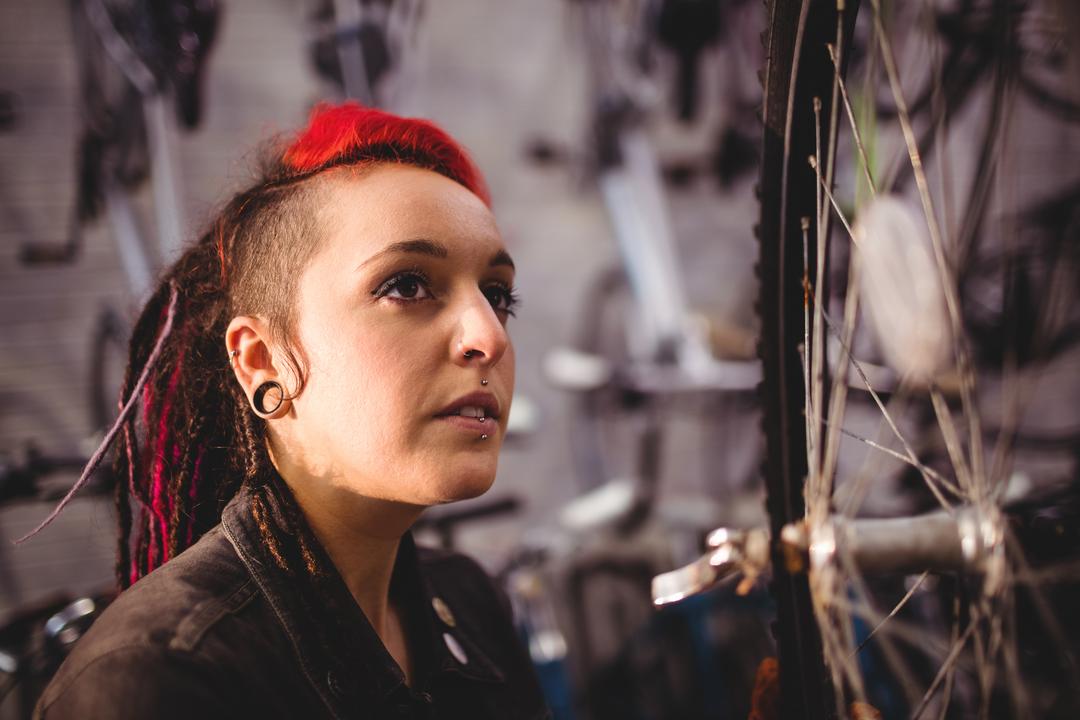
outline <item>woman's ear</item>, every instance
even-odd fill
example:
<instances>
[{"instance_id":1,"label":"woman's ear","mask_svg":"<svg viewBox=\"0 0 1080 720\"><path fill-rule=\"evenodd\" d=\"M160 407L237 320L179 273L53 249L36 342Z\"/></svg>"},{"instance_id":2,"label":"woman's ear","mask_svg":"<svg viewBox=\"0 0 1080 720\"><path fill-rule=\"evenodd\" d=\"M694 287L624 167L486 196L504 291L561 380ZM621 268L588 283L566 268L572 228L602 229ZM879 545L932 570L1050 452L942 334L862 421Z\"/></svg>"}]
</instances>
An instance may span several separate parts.
<instances>
[{"instance_id":1,"label":"woman's ear","mask_svg":"<svg viewBox=\"0 0 1080 720\"><path fill-rule=\"evenodd\" d=\"M231 367L238 382L256 413L267 419L276 419L288 413L290 406L288 398L289 375L274 356L269 324L258 316L237 316L229 323L225 335L225 343ZM267 382L277 383L279 387L266 394L265 408L255 406L254 399L260 387ZM272 409L269 413L261 411L267 408Z\"/></svg>"}]
</instances>

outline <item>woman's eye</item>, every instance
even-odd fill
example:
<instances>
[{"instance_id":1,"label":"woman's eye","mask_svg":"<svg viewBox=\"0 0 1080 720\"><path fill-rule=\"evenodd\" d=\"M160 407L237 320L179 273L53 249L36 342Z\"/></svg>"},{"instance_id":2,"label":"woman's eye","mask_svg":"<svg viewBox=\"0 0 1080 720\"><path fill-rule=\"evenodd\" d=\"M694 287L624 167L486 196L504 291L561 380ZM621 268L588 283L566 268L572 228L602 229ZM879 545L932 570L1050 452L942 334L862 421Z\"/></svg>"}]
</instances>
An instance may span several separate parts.
<instances>
[{"instance_id":1,"label":"woman's eye","mask_svg":"<svg viewBox=\"0 0 1080 720\"><path fill-rule=\"evenodd\" d=\"M385 297L395 300L414 301L424 300L432 297L427 279L421 274L416 272L410 272L397 275L384 282L373 294L380 298Z\"/></svg>"},{"instance_id":2,"label":"woman's eye","mask_svg":"<svg viewBox=\"0 0 1080 720\"><path fill-rule=\"evenodd\" d=\"M518 303L517 293L511 288L503 285L493 285L484 289L484 293L492 307L497 312L503 312L513 317L515 308Z\"/></svg>"}]
</instances>

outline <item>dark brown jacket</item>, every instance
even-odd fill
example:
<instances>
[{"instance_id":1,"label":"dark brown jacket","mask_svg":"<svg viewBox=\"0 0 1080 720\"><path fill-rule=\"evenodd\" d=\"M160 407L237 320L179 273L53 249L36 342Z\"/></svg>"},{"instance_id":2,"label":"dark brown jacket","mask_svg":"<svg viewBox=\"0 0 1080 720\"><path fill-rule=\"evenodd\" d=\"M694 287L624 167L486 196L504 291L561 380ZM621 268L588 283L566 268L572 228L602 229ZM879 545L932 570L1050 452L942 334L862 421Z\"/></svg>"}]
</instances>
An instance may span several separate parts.
<instances>
[{"instance_id":1,"label":"dark brown jacket","mask_svg":"<svg viewBox=\"0 0 1080 720\"><path fill-rule=\"evenodd\" d=\"M513 628L507 600L476 563L458 554L417 548L408 534L402 540L391 585L391 597L404 608L414 666L414 682L411 688L334 570L319 578L290 576L273 560L251 514L251 490L244 487L225 509L221 523L187 550L122 593L78 643L41 698L34 716L47 719L206 718L517 718L528 719L549 717L527 656ZM315 548L324 567L333 567L319 546Z\"/></svg>"}]
</instances>

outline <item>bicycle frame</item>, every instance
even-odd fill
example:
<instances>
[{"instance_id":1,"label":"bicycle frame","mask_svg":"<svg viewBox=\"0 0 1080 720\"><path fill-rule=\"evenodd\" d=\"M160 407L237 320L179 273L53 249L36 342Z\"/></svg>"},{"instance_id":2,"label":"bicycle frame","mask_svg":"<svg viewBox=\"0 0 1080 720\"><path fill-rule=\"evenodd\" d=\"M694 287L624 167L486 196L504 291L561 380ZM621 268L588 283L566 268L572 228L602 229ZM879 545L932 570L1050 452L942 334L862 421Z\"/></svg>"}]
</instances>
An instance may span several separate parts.
<instances>
[{"instance_id":1,"label":"bicycle frame","mask_svg":"<svg viewBox=\"0 0 1080 720\"><path fill-rule=\"evenodd\" d=\"M757 363L717 361L709 348L704 330L691 313L662 184L660 167L651 143L641 125L640 112L620 78L619 70L612 56L616 49L607 30L610 24L608 0L590 0L583 4L583 36L588 59L587 66L593 95L595 132L599 151L597 181L632 292L640 327L627 328L639 334L630 338L637 365L634 374L645 389L665 387L679 391L752 389L761 378ZM677 378L672 378L671 367L677 368Z\"/></svg>"},{"instance_id":2,"label":"bicycle frame","mask_svg":"<svg viewBox=\"0 0 1080 720\"><path fill-rule=\"evenodd\" d=\"M423 10L424 0L388 0L384 3L364 0L332 0L334 22L331 31L341 72L341 84L345 97L356 99L364 105L402 110L402 89L415 85L418 65L416 47L405 49L410 41L409 32L416 27ZM361 30L366 26L375 27L390 55L389 60L397 75L393 84L385 96L381 96L379 89L372 84L371 69L367 67Z\"/></svg>"},{"instance_id":3,"label":"bicycle frame","mask_svg":"<svg viewBox=\"0 0 1080 720\"><path fill-rule=\"evenodd\" d=\"M139 95L146 130L158 247L158 256L155 261L139 228L139 222L128 193L116 177L106 174L104 191L106 210L132 295L137 299L145 298L152 286L155 266L159 263L168 263L179 254L182 243L183 223L180 208L180 183L165 99L157 80L129 43L119 33L102 0L83 0L76 10L81 9L86 22L108 57Z\"/></svg>"}]
</instances>

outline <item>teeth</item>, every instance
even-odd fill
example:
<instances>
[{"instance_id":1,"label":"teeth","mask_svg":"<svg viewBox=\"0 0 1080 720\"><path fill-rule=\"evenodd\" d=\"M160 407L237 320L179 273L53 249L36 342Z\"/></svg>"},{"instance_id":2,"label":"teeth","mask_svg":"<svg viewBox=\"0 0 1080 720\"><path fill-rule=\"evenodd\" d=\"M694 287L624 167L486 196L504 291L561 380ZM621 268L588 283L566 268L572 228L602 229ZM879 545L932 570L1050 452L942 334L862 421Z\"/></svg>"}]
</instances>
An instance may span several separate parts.
<instances>
[{"instance_id":1,"label":"teeth","mask_svg":"<svg viewBox=\"0 0 1080 720\"><path fill-rule=\"evenodd\" d=\"M485 409L478 407L467 406L462 408L458 411L460 416L478 418L482 420L485 418Z\"/></svg>"}]
</instances>

